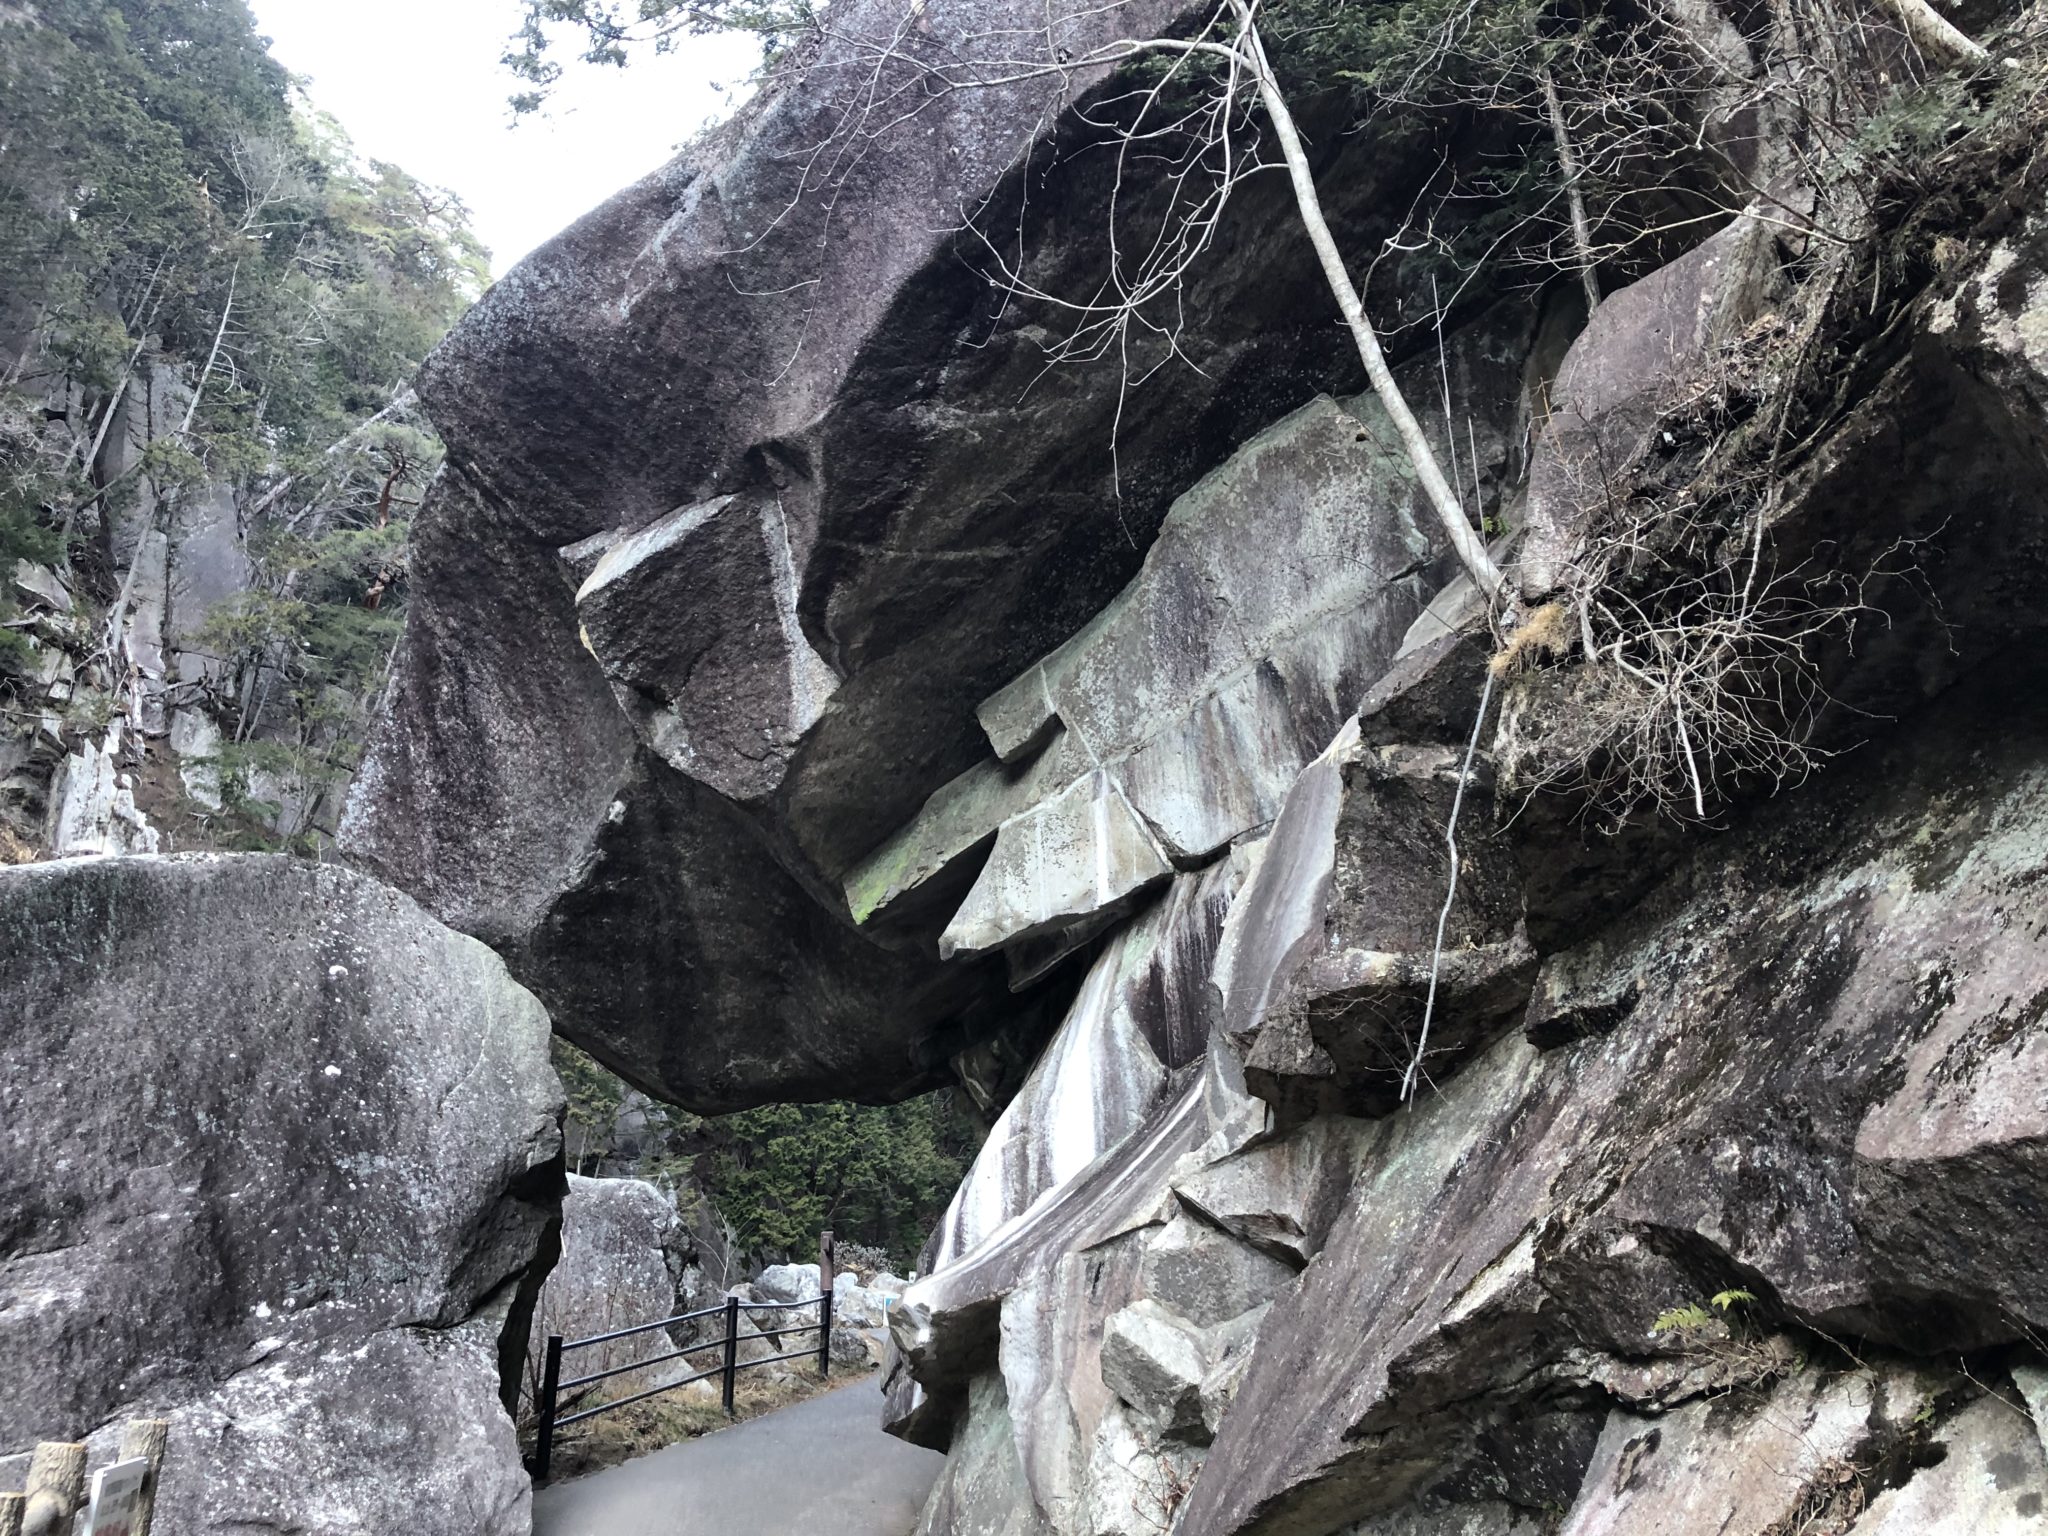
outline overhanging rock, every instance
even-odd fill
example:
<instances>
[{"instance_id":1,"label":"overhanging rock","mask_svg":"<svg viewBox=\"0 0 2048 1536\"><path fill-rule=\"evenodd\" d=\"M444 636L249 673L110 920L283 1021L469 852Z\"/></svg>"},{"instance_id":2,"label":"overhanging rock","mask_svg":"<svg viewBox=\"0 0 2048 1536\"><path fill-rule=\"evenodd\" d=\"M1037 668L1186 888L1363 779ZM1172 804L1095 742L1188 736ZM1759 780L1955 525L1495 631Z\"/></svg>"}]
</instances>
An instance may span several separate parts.
<instances>
[{"instance_id":1,"label":"overhanging rock","mask_svg":"<svg viewBox=\"0 0 2048 1536\"><path fill-rule=\"evenodd\" d=\"M1115 368L1043 369L1053 316L1024 301L995 307L962 212L1015 231L1033 282L1056 293L1093 284L1108 253L1109 157L1083 152L1107 133L1095 74L944 92L869 143L867 36L894 29L895 0L853 0L795 73L672 164L595 212L500 281L429 362L418 388L449 448L448 468L417 519L408 630L339 840L347 852L501 952L566 1033L641 1086L711 1112L772 1098L892 1098L939 1082L946 1062L1101 910L1095 878L1053 904L1003 898L946 949L1011 953L986 965L940 964L940 940L998 826L1068 789L1095 767L1084 752L1046 768L1024 795L986 773L906 842L890 840L985 753L975 707L1079 632L1131 581L1166 510L1241 446L1308 401L1303 444L1255 450L1244 471L1261 488L1202 514L1242 550L1298 542L1316 569L1201 555L1214 629L1190 642L1206 660L1140 716L1113 724L1116 659L1107 650L1078 670L1061 703L1098 751L1123 747L1111 838L1142 858L1106 883L1112 905L1215 853L1273 811L1295 758L1318 749L1422 586L1408 571L1428 553L1369 411L1317 398L1354 381L1325 287L1277 178L1238 188L1216 259L1190 275L1186 302L1215 317L1156 386L1131 387ZM1077 56L1108 39L1170 32L1181 0L1044 8L975 0L932 10L902 48L967 70L1034 40ZM1366 244L1390 233L1427 168L1331 132L1315 151L1344 238ZM1453 369L1509 381L1516 400L1525 348L1497 337ZM1489 476L1519 429L1490 404L1478 417ZM1161 658L1137 604L1115 652L1135 666ZM1390 502L1389 540L1359 541L1359 495ZM1238 759L1224 786L1188 779L1190 752ZM829 188L805 180L820 142L848 149ZM1018 852L1019 827L995 862L1053 872ZM1127 183L1128 208L1172 193ZM1496 329L1526 329L1520 305Z\"/></svg>"}]
</instances>

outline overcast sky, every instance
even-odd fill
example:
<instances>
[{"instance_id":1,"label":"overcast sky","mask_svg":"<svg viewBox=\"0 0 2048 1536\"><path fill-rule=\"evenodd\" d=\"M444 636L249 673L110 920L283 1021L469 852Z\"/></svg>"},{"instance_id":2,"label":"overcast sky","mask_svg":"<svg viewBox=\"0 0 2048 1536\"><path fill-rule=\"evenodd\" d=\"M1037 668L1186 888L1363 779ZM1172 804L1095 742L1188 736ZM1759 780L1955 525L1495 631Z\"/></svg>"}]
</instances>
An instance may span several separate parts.
<instances>
[{"instance_id":1,"label":"overcast sky","mask_svg":"<svg viewBox=\"0 0 2048 1536\"><path fill-rule=\"evenodd\" d=\"M759 53L752 38L690 40L675 55L643 58L624 71L571 65L546 119L530 118L512 128L506 101L516 84L498 61L521 10L518 0L250 0L260 26L274 41L273 54L294 72L309 77L313 101L339 119L364 154L397 163L418 178L454 191L471 208L475 232L492 249L495 274L617 190L660 165L707 120L727 110L729 98L719 90L740 85Z\"/></svg>"}]
</instances>

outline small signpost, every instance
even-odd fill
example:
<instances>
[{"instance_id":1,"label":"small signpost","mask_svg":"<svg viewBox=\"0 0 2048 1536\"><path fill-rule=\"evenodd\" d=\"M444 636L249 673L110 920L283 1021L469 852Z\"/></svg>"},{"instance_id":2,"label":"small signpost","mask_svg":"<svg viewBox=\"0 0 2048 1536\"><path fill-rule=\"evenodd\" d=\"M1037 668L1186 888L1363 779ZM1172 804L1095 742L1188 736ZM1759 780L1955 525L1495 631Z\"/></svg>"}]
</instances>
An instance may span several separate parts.
<instances>
[{"instance_id":1,"label":"small signpost","mask_svg":"<svg viewBox=\"0 0 2048 1536\"><path fill-rule=\"evenodd\" d=\"M151 1536L157 1481L171 1425L165 1419L136 1419L123 1426L117 1460L99 1469L90 1479L90 1503L81 1536ZM35 1447L28 1470L25 1491L0 1493L0 1536L70 1536L78 1509L85 1497L88 1448L84 1443L41 1442Z\"/></svg>"},{"instance_id":2,"label":"small signpost","mask_svg":"<svg viewBox=\"0 0 2048 1536\"><path fill-rule=\"evenodd\" d=\"M142 1536L146 1503L149 1497L152 1467L148 1459L133 1459L110 1464L94 1473L91 1484L91 1499L84 1536Z\"/></svg>"}]
</instances>

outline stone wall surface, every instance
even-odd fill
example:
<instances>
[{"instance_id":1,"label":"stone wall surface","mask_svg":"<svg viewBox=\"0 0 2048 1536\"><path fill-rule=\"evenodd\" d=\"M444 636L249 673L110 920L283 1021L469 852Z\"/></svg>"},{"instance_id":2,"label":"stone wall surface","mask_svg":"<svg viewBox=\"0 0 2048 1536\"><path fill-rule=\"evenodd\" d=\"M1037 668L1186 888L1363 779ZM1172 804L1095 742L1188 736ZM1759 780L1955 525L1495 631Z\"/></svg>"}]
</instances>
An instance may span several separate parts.
<instances>
[{"instance_id":1,"label":"stone wall surface","mask_svg":"<svg viewBox=\"0 0 2048 1536\"><path fill-rule=\"evenodd\" d=\"M553 1254L561 1196L560 1087L549 1064L547 1016L484 945L439 926L407 898L351 871L281 857L191 856L60 861L0 872L0 1350L0 1446L20 1452L39 1439L92 1438L96 1457L110 1456L121 1420L156 1413L173 1423L155 1530L167 1536L268 1529L367 1535L395 1530L509 1536L528 1529L530 1495L504 1399L515 1384L535 1290Z\"/></svg>"}]
</instances>

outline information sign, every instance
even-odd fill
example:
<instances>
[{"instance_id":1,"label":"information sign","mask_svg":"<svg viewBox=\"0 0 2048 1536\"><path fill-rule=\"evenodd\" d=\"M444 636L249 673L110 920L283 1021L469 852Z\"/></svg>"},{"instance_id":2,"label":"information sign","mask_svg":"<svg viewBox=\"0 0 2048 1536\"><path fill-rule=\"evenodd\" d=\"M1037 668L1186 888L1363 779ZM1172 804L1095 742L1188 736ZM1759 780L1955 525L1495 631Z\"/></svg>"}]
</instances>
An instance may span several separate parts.
<instances>
[{"instance_id":1,"label":"information sign","mask_svg":"<svg viewBox=\"0 0 2048 1536\"><path fill-rule=\"evenodd\" d=\"M138 1536L143 1502L151 1471L150 1462L142 1458L110 1464L93 1474L85 1536Z\"/></svg>"}]
</instances>

